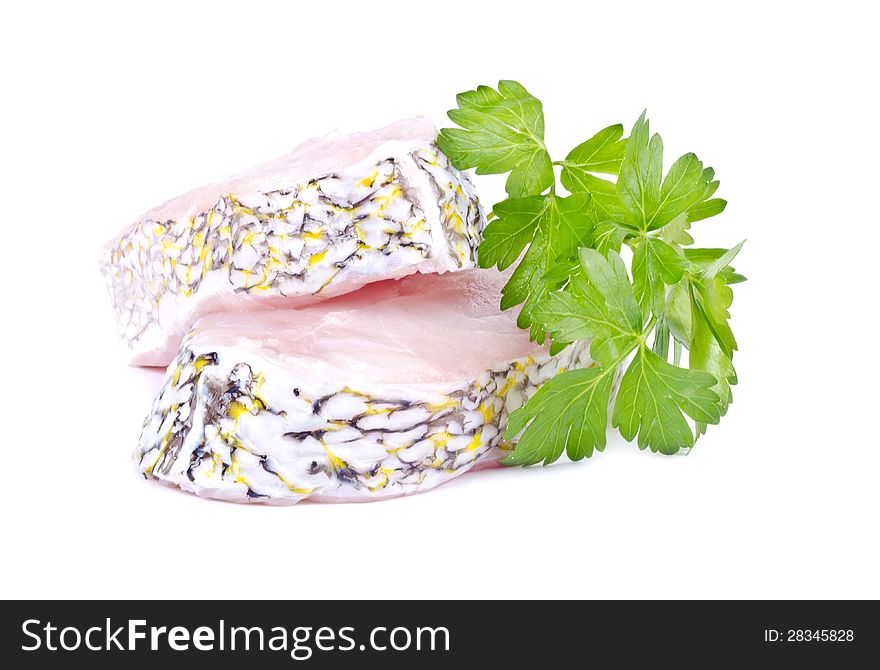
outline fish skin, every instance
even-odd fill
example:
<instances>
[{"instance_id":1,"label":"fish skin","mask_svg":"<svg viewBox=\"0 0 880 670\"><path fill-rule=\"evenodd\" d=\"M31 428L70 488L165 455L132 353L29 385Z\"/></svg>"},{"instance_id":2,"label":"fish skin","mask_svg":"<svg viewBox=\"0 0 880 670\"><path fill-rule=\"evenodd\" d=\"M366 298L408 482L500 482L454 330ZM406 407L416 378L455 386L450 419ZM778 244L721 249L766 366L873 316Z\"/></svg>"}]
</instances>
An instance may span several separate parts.
<instances>
[{"instance_id":1,"label":"fish skin","mask_svg":"<svg viewBox=\"0 0 880 670\"><path fill-rule=\"evenodd\" d=\"M506 276L493 270L473 270L445 276L415 275L393 282L381 282L351 294L301 309L251 314L214 314L199 321L183 343L148 416L134 458L142 476L206 497L238 502L289 504L305 500L320 502L369 501L423 492L476 468L494 465L512 445L501 440L508 417L549 378L567 368L592 365L585 344L573 345L554 357L516 326L516 310L499 312L497 305Z\"/></svg>"},{"instance_id":2,"label":"fish skin","mask_svg":"<svg viewBox=\"0 0 880 670\"><path fill-rule=\"evenodd\" d=\"M445 273L476 267L476 251L486 219L469 178L450 165L433 143L437 129L426 119L409 119L371 132L333 135L305 142L290 154L214 184L201 187L151 209L104 247L100 264L110 295L120 335L128 346L132 364L166 366L175 355L180 342L194 322L209 313L294 307L353 291L371 283L418 273Z\"/></svg>"}]
</instances>

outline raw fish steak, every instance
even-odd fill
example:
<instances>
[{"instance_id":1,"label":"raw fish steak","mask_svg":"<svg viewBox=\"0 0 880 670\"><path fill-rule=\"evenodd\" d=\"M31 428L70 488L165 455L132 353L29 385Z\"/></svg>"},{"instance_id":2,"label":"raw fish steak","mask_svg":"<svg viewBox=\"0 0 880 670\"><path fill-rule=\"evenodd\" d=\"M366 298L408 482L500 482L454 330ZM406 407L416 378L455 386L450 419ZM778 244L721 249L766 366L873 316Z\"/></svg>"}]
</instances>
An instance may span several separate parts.
<instances>
[{"instance_id":1,"label":"raw fish steak","mask_svg":"<svg viewBox=\"0 0 880 670\"><path fill-rule=\"evenodd\" d=\"M368 283L418 273L441 273L475 267L476 250L485 219L469 179L450 165L434 144L436 129L425 119L411 119L371 132L332 136L307 141L288 155L218 183L205 186L153 208L104 248L101 263L121 336L130 348L132 363L167 366L192 323L202 315L223 311L243 311L300 303L350 292Z\"/></svg>"},{"instance_id":2,"label":"raw fish steak","mask_svg":"<svg viewBox=\"0 0 880 670\"><path fill-rule=\"evenodd\" d=\"M370 500L424 491L464 473L480 463L496 462L507 447L501 439L509 412L521 406L544 381L566 368L591 364L584 346L568 348L552 358L545 347L530 341L528 333L516 327L516 311L499 312L500 289L508 277L494 270L475 270L443 276L419 275L370 285L357 292L298 309L212 314L197 321L168 370L163 385L145 422L135 459L144 477L169 483L203 496L228 500L291 503L307 498L322 501Z\"/></svg>"}]
</instances>

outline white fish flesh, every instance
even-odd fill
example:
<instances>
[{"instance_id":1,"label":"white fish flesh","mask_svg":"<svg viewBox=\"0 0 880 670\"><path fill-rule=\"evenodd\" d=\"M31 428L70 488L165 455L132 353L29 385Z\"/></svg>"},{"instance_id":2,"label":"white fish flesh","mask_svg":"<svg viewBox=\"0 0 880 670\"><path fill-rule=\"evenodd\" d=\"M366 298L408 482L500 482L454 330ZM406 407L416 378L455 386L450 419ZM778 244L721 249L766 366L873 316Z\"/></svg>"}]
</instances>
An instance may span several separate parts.
<instances>
[{"instance_id":1,"label":"white fish flesh","mask_svg":"<svg viewBox=\"0 0 880 670\"><path fill-rule=\"evenodd\" d=\"M444 276L420 275L374 284L351 294L301 308L243 313L216 313L199 320L168 369L164 383L145 422L135 458L142 475L203 496L228 500L291 503L308 498L320 501L370 500L424 491L464 473L479 464L495 462L511 446L501 441L508 414L522 405L544 381L566 368L591 364L584 346L571 346L554 357L516 326L516 310L499 312L500 289L508 277L493 270L474 270Z\"/></svg>"},{"instance_id":2,"label":"white fish flesh","mask_svg":"<svg viewBox=\"0 0 880 670\"><path fill-rule=\"evenodd\" d=\"M415 273L442 273L475 267L476 249L485 219L469 179L450 165L435 145L436 128L424 119L411 119L371 132L332 136L307 141L288 155L225 180L195 190L152 209L105 247L101 262L121 337L129 346L133 364L166 366L174 356L181 339L197 318L213 312L240 311L286 306L353 291L368 283Z\"/></svg>"}]
</instances>

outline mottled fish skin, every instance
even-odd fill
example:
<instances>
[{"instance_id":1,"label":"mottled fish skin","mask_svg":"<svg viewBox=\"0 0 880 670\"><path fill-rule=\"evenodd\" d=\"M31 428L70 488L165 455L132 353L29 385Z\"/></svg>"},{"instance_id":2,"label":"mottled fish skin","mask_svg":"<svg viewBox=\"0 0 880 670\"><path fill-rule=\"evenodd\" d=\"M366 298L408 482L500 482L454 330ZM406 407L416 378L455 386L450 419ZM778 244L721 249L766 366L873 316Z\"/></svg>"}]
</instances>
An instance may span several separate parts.
<instances>
[{"instance_id":1,"label":"mottled fish skin","mask_svg":"<svg viewBox=\"0 0 880 670\"><path fill-rule=\"evenodd\" d=\"M367 158L336 172L327 172L272 190L222 194L211 207L177 218L144 218L105 248L100 265L107 284L120 335L131 351L134 364L166 365L176 352L178 343L196 317L215 311L259 308L260 301L293 301L330 296L353 290L367 283L417 272L445 272L476 267L476 253L486 219L470 180L449 164L431 140L409 140L403 143L383 144Z\"/></svg>"},{"instance_id":2,"label":"mottled fish skin","mask_svg":"<svg viewBox=\"0 0 880 670\"><path fill-rule=\"evenodd\" d=\"M238 502L290 504L309 498L316 501L366 501L422 492L467 472L480 462L496 460L512 446L501 439L509 413L522 405L547 379L568 368L594 365L584 345L572 345L554 357L545 353L493 366L474 379L453 384L362 384L355 388L298 377L272 360L228 348L195 346L189 338L168 370L163 386L145 423L134 458L143 477L171 484L202 496Z\"/></svg>"}]
</instances>

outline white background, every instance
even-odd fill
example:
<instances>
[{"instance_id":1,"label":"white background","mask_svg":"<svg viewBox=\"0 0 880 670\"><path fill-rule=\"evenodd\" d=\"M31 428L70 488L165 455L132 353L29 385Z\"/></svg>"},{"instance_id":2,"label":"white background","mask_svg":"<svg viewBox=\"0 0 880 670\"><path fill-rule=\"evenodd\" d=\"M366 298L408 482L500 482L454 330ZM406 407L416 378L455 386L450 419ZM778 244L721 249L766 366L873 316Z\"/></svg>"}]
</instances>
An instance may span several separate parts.
<instances>
[{"instance_id":1,"label":"white background","mask_svg":"<svg viewBox=\"0 0 880 670\"><path fill-rule=\"evenodd\" d=\"M877 275L878 234L877 21L866 3L736 3L723 10L711 3L361 2L146 3L138 10L123 3L10 3L0 25L3 315L0 596L7 597L752 597L880 597ZM96 264L101 244L154 203L287 151L302 140L334 129L367 129L422 113L442 121L457 92L501 78L517 78L544 101L549 148L556 159L605 124L632 123L645 106L667 149L667 161L690 149L716 168L730 206L721 217L696 225L695 237L705 247L749 239L735 266L751 280L738 288L733 310L741 383L728 416L686 457L651 456L613 436L606 452L580 464L471 474L424 495L365 505L240 506L207 501L141 481L129 459L160 375L126 367ZM486 201L501 192L496 178L477 181Z\"/></svg>"}]
</instances>

